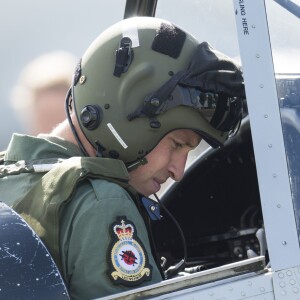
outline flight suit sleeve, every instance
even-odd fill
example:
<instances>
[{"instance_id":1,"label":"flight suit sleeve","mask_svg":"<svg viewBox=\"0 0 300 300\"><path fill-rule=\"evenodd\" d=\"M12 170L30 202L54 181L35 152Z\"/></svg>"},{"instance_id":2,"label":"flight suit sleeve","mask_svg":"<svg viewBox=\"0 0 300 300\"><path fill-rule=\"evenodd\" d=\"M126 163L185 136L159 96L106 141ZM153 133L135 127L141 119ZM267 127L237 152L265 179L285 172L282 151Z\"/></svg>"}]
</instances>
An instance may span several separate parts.
<instances>
[{"instance_id":1,"label":"flight suit sleeve","mask_svg":"<svg viewBox=\"0 0 300 300\"><path fill-rule=\"evenodd\" d=\"M101 180L92 180L80 186L71 202L63 210L60 217L61 226L60 231L60 246L64 278L72 299L92 299L159 282L162 278L151 253L150 243L144 221L138 211L133 201L125 190L116 184Z\"/></svg>"}]
</instances>

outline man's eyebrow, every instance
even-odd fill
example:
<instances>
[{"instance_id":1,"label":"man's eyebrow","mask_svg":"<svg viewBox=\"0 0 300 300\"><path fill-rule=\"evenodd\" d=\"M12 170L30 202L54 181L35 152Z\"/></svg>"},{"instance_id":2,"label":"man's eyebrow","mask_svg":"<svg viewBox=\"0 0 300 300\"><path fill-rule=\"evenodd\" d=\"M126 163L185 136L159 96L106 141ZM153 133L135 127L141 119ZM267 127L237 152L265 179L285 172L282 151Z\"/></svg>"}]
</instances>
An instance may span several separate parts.
<instances>
[{"instance_id":1,"label":"man's eyebrow","mask_svg":"<svg viewBox=\"0 0 300 300\"><path fill-rule=\"evenodd\" d=\"M187 141L185 136L176 136L172 138L174 139L174 141L179 143L190 148L194 148L193 149L197 147L201 141L202 140L201 138L196 140L193 139L192 141L188 139Z\"/></svg>"},{"instance_id":2,"label":"man's eyebrow","mask_svg":"<svg viewBox=\"0 0 300 300\"><path fill-rule=\"evenodd\" d=\"M191 141L193 142L189 141L185 141L184 139L178 139L178 143L179 142L184 145L190 148L194 148L193 149L197 147L199 143L197 142Z\"/></svg>"}]
</instances>

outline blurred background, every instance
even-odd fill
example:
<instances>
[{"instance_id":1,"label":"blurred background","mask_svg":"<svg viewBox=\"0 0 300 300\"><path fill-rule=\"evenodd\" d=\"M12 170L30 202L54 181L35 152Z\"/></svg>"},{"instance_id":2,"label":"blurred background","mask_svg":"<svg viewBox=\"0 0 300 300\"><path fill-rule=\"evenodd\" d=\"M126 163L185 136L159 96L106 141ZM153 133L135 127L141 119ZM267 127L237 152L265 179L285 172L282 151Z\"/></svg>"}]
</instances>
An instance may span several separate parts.
<instances>
[{"instance_id":1,"label":"blurred background","mask_svg":"<svg viewBox=\"0 0 300 300\"><path fill-rule=\"evenodd\" d=\"M13 89L17 83L20 73L23 69L30 61L43 54L54 51L67 51L72 53L78 60L89 45L104 29L123 18L125 4L125 0L102 1L94 0L81 1L61 0L23 0L25 1L12 0L8 1L0 0L1 5L0 14L0 55L1 61L0 102L1 106L0 113L0 150L3 150L7 145L13 132L18 132L22 133L26 131L17 113L13 108L11 102L12 93Z\"/></svg>"}]
</instances>

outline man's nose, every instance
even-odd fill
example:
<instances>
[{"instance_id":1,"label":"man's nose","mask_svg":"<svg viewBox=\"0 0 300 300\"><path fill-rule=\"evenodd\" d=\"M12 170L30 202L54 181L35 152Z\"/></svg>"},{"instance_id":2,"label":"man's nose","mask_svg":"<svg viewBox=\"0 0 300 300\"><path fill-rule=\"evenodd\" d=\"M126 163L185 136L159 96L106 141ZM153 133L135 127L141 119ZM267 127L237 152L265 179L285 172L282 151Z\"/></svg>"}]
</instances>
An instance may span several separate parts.
<instances>
[{"instance_id":1,"label":"man's nose","mask_svg":"<svg viewBox=\"0 0 300 300\"><path fill-rule=\"evenodd\" d=\"M178 181L180 181L183 177L186 163L187 157L187 153L186 155L182 155L179 157L174 157L174 158L171 162L169 169L170 176L173 180Z\"/></svg>"}]
</instances>

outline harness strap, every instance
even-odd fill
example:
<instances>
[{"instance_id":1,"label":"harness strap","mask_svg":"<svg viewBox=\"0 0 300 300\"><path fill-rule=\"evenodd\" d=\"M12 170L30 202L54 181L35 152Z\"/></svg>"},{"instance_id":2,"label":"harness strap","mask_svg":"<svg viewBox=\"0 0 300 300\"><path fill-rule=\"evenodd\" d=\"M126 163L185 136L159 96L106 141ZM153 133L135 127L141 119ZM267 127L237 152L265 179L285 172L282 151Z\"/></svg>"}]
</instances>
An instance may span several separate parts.
<instances>
[{"instance_id":1,"label":"harness strap","mask_svg":"<svg viewBox=\"0 0 300 300\"><path fill-rule=\"evenodd\" d=\"M0 154L0 165L3 165L4 163L4 162L6 151L1 151Z\"/></svg>"}]
</instances>

